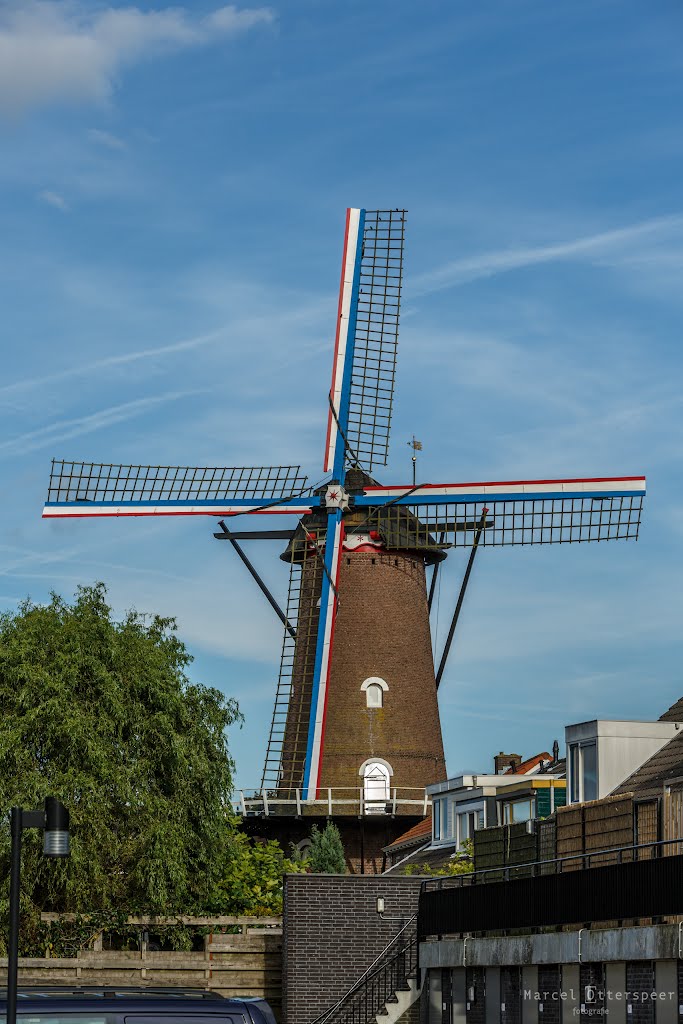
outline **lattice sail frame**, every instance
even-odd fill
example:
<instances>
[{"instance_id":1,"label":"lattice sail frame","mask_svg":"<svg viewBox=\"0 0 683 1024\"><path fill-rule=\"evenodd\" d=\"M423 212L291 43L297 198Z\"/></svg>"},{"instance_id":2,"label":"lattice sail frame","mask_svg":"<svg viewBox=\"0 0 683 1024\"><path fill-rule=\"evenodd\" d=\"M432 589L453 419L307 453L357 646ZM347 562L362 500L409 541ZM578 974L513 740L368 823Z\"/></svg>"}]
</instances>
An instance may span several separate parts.
<instances>
[{"instance_id":1,"label":"lattice sail frame","mask_svg":"<svg viewBox=\"0 0 683 1024\"><path fill-rule=\"evenodd\" d=\"M48 504L90 502L99 504L222 501L232 499L276 500L305 492L307 479L298 466L254 467L200 467L104 464L59 460L53 460L48 489Z\"/></svg>"},{"instance_id":2,"label":"lattice sail frame","mask_svg":"<svg viewBox=\"0 0 683 1024\"><path fill-rule=\"evenodd\" d=\"M351 452L355 453L361 466L371 471L376 465L387 465L396 369L404 251L406 210L365 211L351 376L347 426L345 431L348 443L347 464L356 464Z\"/></svg>"},{"instance_id":3,"label":"lattice sail frame","mask_svg":"<svg viewBox=\"0 0 683 1024\"><path fill-rule=\"evenodd\" d=\"M603 498L542 498L526 500L503 500L491 499L479 502L439 505L392 506L384 509L384 516L398 523L401 508L409 507L414 516L409 519L401 518L401 529L413 533L416 548L436 533L445 533L447 538L443 548L471 546L485 510L484 526L478 541L479 546L533 545L590 542L638 538L643 502L642 496L610 496Z\"/></svg>"},{"instance_id":4,"label":"lattice sail frame","mask_svg":"<svg viewBox=\"0 0 683 1024\"><path fill-rule=\"evenodd\" d=\"M477 544L487 546L529 545L590 542L638 538L645 490L645 477L623 477L547 481L503 482L461 485L424 485L416 488L368 487L363 495L356 499L356 506L373 508L387 526L397 525L408 542L412 539L417 547L424 547L428 538L438 534L446 536L444 547L468 547L473 543L479 524L484 523ZM412 516L404 516L407 509Z\"/></svg>"}]
</instances>

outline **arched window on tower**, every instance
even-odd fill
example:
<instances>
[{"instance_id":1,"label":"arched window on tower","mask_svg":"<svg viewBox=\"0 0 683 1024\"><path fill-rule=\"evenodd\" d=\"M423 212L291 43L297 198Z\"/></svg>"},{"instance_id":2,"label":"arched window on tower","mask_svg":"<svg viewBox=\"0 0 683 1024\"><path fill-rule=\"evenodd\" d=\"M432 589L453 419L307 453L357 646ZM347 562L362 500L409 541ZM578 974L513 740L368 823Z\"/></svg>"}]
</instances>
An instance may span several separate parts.
<instances>
[{"instance_id":1,"label":"arched window on tower","mask_svg":"<svg viewBox=\"0 0 683 1024\"><path fill-rule=\"evenodd\" d=\"M388 690L388 684L382 679L378 677L370 677L361 684L361 691L364 691L366 695L366 706L369 708L381 708L383 705L384 692Z\"/></svg>"},{"instance_id":2,"label":"arched window on tower","mask_svg":"<svg viewBox=\"0 0 683 1024\"><path fill-rule=\"evenodd\" d=\"M363 779L364 802L367 811L383 811L387 803L391 798L391 790L390 781L393 771L388 762L378 758L368 759L361 767L359 773Z\"/></svg>"}]
</instances>

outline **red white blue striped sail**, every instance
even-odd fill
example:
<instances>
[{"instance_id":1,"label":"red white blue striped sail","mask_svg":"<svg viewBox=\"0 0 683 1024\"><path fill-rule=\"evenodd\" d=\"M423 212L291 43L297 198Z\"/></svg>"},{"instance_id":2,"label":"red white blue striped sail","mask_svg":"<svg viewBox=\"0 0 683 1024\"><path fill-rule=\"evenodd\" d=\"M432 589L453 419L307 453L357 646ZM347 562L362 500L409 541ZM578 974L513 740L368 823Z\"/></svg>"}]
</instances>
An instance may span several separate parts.
<instances>
[{"instance_id":1,"label":"red white blue striped sail","mask_svg":"<svg viewBox=\"0 0 683 1024\"><path fill-rule=\"evenodd\" d=\"M343 473L345 446L344 436L348 427L348 415L355 333L365 210L347 208L342 264L332 376L329 398L328 422L323 472L330 472L340 481Z\"/></svg>"},{"instance_id":2,"label":"red white blue striped sail","mask_svg":"<svg viewBox=\"0 0 683 1024\"><path fill-rule=\"evenodd\" d=\"M344 532L342 513L337 511L328 525L325 553L325 572L322 587L309 727L306 763L304 772L303 789L304 799L314 799L319 788L326 714L329 691L329 682L337 607L337 591Z\"/></svg>"}]
</instances>

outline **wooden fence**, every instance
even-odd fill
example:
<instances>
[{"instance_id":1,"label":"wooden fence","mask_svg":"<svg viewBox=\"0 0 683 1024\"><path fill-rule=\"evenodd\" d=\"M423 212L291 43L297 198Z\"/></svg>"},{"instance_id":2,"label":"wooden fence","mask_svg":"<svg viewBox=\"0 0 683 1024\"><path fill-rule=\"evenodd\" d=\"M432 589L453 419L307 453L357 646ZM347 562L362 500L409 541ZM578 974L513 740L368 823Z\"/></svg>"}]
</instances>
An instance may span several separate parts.
<instances>
[{"instance_id":1,"label":"wooden fence","mask_svg":"<svg viewBox=\"0 0 683 1024\"><path fill-rule=\"evenodd\" d=\"M538 859L538 841L535 829L530 832L526 823L513 823L474 831L474 871L486 870L490 872L486 877L488 882L503 878L504 873L493 869L530 864ZM533 868L519 868L512 877L522 877L532 873Z\"/></svg>"},{"instance_id":2,"label":"wooden fence","mask_svg":"<svg viewBox=\"0 0 683 1024\"><path fill-rule=\"evenodd\" d=\"M556 815L556 856L563 859L577 853L577 859L564 862L562 871L582 869L583 865L581 854L602 850L614 849L634 844L633 797L629 795L609 797L587 803L558 808ZM594 867L615 862L618 854L606 854L602 857L593 857L589 863Z\"/></svg>"},{"instance_id":3,"label":"wooden fence","mask_svg":"<svg viewBox=\"0 0 683 1024\"><path fill-rule=\"evenodd\" d=\"M154 987L159 986L190 987L214 990L226 996L258 996L268 999L279 1018L282 996L282 918L225 917L215 918L128 918L126 925L140 926L141 932L179 924L212 929L205 937L203 950L196 952L175 952L151 951L143 940L138 951L107 950L102 948L102 932L95 932L89 948L77 950L72 957L21 958L19 964L19 985L85 985ZM44 914L43 920L69 920L69 915ZM224 928L239 929L238 933L226 934ZM0 958L0 970L7 967L7 960Z\"/></svg>"},{"instance_id":4,"label":"wooden fence","mask_svg":"<svg viewBox=\"0 0 683 1024\"><path fill-rule=\"evenodd\" d=\"M667 840L683 839L683 792L677 789L665 793L662 799L662 839ZM673 844L664 848L666 855L683 853L683 842Z\"/></svg>"}]
</instances>

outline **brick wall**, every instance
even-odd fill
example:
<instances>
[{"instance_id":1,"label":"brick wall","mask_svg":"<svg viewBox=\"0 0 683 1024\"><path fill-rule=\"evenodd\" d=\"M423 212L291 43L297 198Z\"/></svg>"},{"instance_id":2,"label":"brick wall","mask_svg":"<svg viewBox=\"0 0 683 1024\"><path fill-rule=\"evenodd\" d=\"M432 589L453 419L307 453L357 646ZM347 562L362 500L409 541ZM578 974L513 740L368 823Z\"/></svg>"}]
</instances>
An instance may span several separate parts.
<instances>
[{"instance_id":1,"label":"brick wall","mask_svg":"<svg viewBox=\"0 0 683 1024\"><path fill-rule=\"evenodd\" d=\"M593 962L595 963L582 963L579 968L580 988L580 1020L594 1020L603 1018L605 1010L605 963Z\"/></svg>"},{"instance_id":2,"label":"brick wall","mask_svg":"<svg viewBox=\"0 0 683 1024\"><path fill-rule=\"evenodd\" d=\"M521 970L520 966L503 966L501 970L501 1012L500 1016L501 1024L521 1024L522 1016L522 1007L521 1003L522 997Z\"/></svg>"},{"instance_id":3,"label":"brick wall","mask_svg":"<svg viewBox=\"0 0 683 1024\"><path fill-rule=\"evenodd\" d=\"M283 1024L307 1024L329 1007L355 983L402 926L399 917L406 920L416 912L421 879L417 877L308 875L287 875L285 880L283 931ZM384 896L386 919L382 920L376 912L376 899Z\"/></svg>"},{"instance_id":4,"label":"brick wall","mask_svg":"<svg viewBox=\"0 0 683 1024\"><path fill-rule=\"evenodd\" d=\"M434 669L423 558L403 553L344 553L339 573L339 603L331 667L320 785L324 787L361 787L360 767L371 756L381 757L392 766L391 787L420 788L446 778ZM368 709L361 683L372 675L384 679L388 685L383 707Z\"/></svg>"},{"instance_id":5,"label":"brick wall","mask_svg":"<svg viewBox=\"0 0 683 1024\"><path fill-rule=\"evenodd\" d=\"M561 982L561 969L559 965L538 965L538 990L540 997L538 1012L538 1020L546 1024L561 1024L562 1014L562 1004L560 996L562 987Z\"/></svg>"},{"instance_id":6,"label":"brick wall","mask_svg":"<svg viewBox=\"0 0 683 1024\"><path fill-rule=\"evenodd\" d=\"M485 1024L486 1018L486 1012L485 993L486 989L485 978L485 967L469 967L466 972L466 1024ZM474 995L474 999L470 999L470 995Z\"/></svg>"},{"instance_id":7,"label":"brick wall","mask_svg":"<svg viewBox=\"0 0 683 1024\"><path fill-rule=\"evenodd\" d=\"M644 994L651 994L655 987L654 963L646 961L626 962L626 983L629 1021L633 1024L653 1024L655 1016L655 1002L650 999L643 999Z\"/></svg>"}]
</instances>

